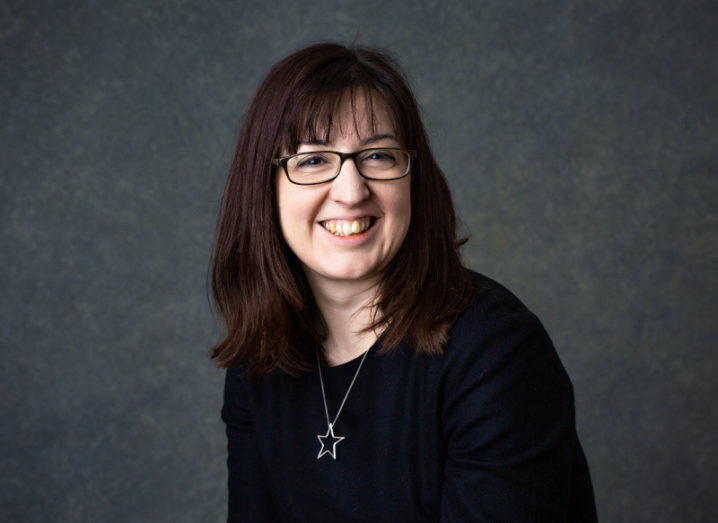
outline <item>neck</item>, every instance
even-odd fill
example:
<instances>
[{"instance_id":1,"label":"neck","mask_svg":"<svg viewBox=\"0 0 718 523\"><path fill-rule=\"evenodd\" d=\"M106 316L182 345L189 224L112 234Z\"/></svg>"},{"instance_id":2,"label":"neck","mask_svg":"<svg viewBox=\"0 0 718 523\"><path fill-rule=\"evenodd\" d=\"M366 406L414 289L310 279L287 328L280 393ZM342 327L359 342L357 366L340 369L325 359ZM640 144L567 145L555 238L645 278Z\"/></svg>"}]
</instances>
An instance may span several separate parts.
<instances>
[{"instance_id":1,"label":"neck","mask_svg":"<svg viewBox=\"0 0 718 523\"><path fill-rule=\"evenodd\" d=\"M372 346L378 337L378 332L364 330L373 323L373 310L371 305L375 299L378 289L378 283L374 281L353 281L349 282L320 280L308 274L308 278L318 307L327 325L327 336L324 346L324 355L327 362L330 366L338 365L354 359L362 354Z\"/></svg>"}]
</instances>

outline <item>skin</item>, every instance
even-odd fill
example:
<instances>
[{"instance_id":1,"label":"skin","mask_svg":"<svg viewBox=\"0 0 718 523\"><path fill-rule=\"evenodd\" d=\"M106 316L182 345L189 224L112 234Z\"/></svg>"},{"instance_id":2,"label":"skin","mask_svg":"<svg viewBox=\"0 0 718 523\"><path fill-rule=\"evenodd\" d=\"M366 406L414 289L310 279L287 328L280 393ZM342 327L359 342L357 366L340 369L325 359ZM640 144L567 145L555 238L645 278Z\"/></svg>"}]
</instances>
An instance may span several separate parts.
<instances>
[{"instance_id":1,"label":"skin","mask_svg":"<svg viewBox=\"0 0 718 523\"><path fill-rule=\"evenodd\" d=\"M375 299L383 270L398 251L406 236L411 219L410 174L402 179L390 181L367 180L359 174L353 161L346 160L339 175L331 182L310 186L301 186L291 183L279 168L276 174L276 188L280 222L284 238L301 263L328 327L328 335L324 349L326 361L334 365L348 361L361 354L374 343L379 333L361 331L372 322L370 303ZM356 128L350 102L346 100L337 116L327 143L302 143L297 152L328 150L351 152L370 147L402 147L383 105L375 101L374 129L367 119L363 100L356 100L357 123ZM365 232L347 237L338 237L326 230L322 223L327 220L352 220L372 216L373 226Z\"/></svg>"}]
</instances>

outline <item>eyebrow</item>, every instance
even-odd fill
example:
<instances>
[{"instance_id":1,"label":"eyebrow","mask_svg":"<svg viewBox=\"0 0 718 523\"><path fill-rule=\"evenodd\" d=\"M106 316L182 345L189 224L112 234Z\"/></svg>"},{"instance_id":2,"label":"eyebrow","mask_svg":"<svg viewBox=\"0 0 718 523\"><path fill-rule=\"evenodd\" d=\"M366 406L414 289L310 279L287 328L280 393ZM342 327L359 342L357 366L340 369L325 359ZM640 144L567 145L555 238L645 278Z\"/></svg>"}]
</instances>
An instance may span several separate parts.
<instances>
[{"instance_id":1,"label":"eyebrow","mask_svg":"<svg viewBox=\"0 0 718 523\"><path fill-rule=\"evenodd\" d=\"M392 139L398 143L397 139L394 135L390 134L383 134L379 135L376 135L365 139L360 142L361 145L365 145L386 139Z\"/></svg>"},{"instance_id":2,"label":"eyebrow","mask_svg":"<svg viewBox=\"0 0 718 523\"><path fill-rule=\"evenodd\" d=\"M392 139L398 143L398 139L394 135L390 134L381 134L366 138L360 141L360 145L362 146L377 142L386 139ZM307 145L328 146L330 145L330 141L324 140L315 139L313 140L300 141L300 145Z\"/></svg>"}]
</instances>

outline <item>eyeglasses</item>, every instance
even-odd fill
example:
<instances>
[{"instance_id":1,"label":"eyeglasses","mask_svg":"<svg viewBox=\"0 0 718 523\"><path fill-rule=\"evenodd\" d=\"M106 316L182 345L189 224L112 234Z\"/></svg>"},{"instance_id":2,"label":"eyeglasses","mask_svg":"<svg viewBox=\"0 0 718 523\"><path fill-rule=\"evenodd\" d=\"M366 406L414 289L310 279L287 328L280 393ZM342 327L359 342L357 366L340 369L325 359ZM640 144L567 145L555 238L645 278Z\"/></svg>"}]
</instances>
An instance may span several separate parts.
<instances>
[{"instance_id":1,"label":"eyeglasses","mask_svg":"<svg viewBox=\"0 0 718 523\"><path fill-rule=\"evenodd\" d=\"M300 185L313 185L329 182L338 176L345 160L353 159L360 175L367 179L374 180L395 180L405 177L410 172L412 161L416 156L416 151L398 148L369 148L350 153L345 153L333 151L315 151L295 154L273 159L272 164L283 168L290 182Z\"/></svg>"}]
</instances>

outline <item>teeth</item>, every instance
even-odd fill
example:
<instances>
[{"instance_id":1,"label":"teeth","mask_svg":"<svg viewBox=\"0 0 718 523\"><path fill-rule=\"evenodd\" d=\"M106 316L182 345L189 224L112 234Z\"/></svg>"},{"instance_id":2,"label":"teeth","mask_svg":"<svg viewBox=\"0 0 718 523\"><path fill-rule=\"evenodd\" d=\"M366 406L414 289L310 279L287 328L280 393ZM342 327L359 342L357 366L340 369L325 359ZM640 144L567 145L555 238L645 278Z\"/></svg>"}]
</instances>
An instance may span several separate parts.
<instances>
[{"instance_id":1,"label":"teeth","mask_svg":"<svg viewBox=\"0 0 718 523\"><path fill-rule=\"evenodd\" d=\"M366 231L371 226L371 218L367 217L363 217L352 221L338 220L333 220L321 222L322 226L327 230L337 236L348 236Z\"/></svg>"}]
</instances>

